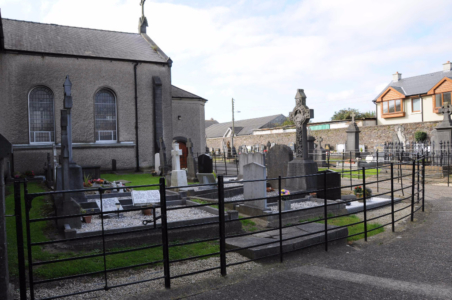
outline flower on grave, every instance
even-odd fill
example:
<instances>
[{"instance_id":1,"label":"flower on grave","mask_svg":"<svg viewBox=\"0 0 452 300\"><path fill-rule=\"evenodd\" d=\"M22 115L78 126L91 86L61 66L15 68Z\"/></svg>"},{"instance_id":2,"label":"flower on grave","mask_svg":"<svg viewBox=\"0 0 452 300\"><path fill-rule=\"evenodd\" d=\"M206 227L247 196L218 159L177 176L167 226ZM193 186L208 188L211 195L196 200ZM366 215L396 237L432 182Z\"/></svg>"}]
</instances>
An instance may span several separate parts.
<instances>
[{"instance_id":1,"label":"flower on grave","mask_svg":"<svg viewBox=\"0 0 452 300\"><path fill-rule=\"evenodd\" d=\"M289 200L289 197L286 196L289 196L290 195L290 191L286 189L282 189L281 192L281 196L283 196L282 199L285 200ZM286 197L284 197L285 195Z\"/></svg>"}]
</instances>

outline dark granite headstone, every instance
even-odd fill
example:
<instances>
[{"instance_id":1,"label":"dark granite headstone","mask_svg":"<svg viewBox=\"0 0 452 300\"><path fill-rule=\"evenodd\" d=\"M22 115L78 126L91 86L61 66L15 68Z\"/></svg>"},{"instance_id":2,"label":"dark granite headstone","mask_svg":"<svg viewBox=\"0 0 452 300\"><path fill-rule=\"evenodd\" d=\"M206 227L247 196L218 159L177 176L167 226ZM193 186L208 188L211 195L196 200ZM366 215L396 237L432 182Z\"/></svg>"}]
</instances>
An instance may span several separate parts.
<instances>
[{"instance_id":1,"label":"dark granite headstone","mask_svg":"<svg viewBox=\"0 0 452 300\"><path fill-rule=\"evenodd\" d=\"M201 173L213 173L213 162L211 157L207 155L203 154L198 157L198 172Z\"/></svg>"},{"instance_id":2,"label":"dark granite headstone","mask_svg":"<svg viewBox=\"0 0 452 300\"><path fill-rule=\"evenodd\" d=\"M267 178L275 178L279 176L283 177L287 177L287 164L293 160L293 152L289 147L285 145L278 144L268 150L265 158L267 169ZM278 182L279 181L275 180L268 181L274 189L278 189ZM282 188L286 187L285 186L285 180L282 180Z\"/></svg>"},{"instance_id":3,"label":"dark granite headstone","mask_svg":"<svg viewBox=\"0 0 452 300\"><path fill-rule=\"evenodd\" d=\"M326 179L327 187L326 193L327 197L325 197L329 200L336 200L341 199L341 174L333 171L327 170L327 175ZM321 199L324 199L324 172L319 172L320 174L317 178L317 197Z\"/></svg>"}]
</instances>

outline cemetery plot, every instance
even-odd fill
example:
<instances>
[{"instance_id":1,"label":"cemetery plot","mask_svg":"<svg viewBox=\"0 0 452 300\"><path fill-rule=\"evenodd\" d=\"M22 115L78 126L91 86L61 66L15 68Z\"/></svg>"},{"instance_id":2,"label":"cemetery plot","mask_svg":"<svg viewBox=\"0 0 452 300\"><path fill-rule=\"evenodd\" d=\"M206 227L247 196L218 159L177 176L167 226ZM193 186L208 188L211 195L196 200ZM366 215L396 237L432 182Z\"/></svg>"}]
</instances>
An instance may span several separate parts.
<instances>
[{"instance_id":1,"label":"cemetery plot","mask_svg":"<svg viewBox=\"0 0 452 300\"><path fill-rule=\"evenodd\" d=\"M141 211L125 212L121 213L121 218L116 218L113 211L112 217L103 220L105 230L122 229L130 227L143 226L143 221L145 220L149 221L153 220L153 215L147 216L143 215ZM196 208L188 208L186 209L171 210L167 212L167 219L169 223L172 222L208 218L213 217L218 217L218 216ZM100 216L94 216L90 224L82 223L82 229L77 229L77 233L96 231L101 230L101 220ZM156 208L156 216L160 217L160 208ZM156 223L161 224L161 219L158 219ZM172 206L175 207L183 207L181 206Z\"/></svg>"}]
</instances>

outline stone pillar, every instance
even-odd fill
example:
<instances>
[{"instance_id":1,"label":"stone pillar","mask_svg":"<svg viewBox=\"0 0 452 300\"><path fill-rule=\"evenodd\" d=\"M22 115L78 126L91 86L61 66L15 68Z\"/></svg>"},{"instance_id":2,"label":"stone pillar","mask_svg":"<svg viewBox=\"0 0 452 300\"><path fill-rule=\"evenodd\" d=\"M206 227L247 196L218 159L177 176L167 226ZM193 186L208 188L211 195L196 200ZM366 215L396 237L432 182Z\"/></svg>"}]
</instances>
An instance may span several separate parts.
<instances>
[{"instance_id":1,"label":"stone pillar","mask_svg":"<svg viewBox=\"0 0 452 300\"><path fill-rule=\"evenodd\" d=\"M6 201L5 192L4 171L6 158L8 158L12 152L12 146L10 142L0 134L0 299L4 299L7 300L12 299L12 291L10 287L9 280L8 258L7 253L7 247L6 224L5 216L6 210L5 203Z\"/></svg>"},{"instance_id":2,"label":"stone pillar","mask_svg":"<svg viewBox=\"0 0 452 300\"><path fill-rule=\"evenodd\" d=\"M360 131L354 119L355 115L354 113L351 114L352 118L352 121L346 131L347 135L346 147L345 154L347 158L350 156L350 151L352 154L351 158L359 157L360 156L359 145L359 135Z\"/></svg>"},{"instance_id":3,"label":"stone pillar","mask_svg":"<svg viewBox=\"0 0 452 300\"><path fill-rule=\"evenodd\" d=\"M307 125L310 119L314 117L314 111L310 109L306 105L306 96L303 90L299 89L296 95L296 105L290 116L291 120L296 124L296 140L297 146L295 159L288 163L288 168L287 177L317 174L318 170L317 164L309 157L308 150L308 142ZM307 176L307 177L288 179L286 181L286 189L297 191L302 190L315 190L317 187L317 180L316 176Z\"/></svg>"}]
</instances>

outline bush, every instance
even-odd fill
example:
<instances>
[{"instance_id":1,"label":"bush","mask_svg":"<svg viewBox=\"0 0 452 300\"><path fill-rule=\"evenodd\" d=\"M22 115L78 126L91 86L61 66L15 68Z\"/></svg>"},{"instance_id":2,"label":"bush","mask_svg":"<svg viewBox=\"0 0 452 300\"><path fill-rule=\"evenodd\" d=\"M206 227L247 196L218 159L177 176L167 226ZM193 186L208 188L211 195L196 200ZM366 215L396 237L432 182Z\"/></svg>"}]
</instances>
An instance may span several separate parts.
<instances>
[{"instance_id":1,"label":"bush","mask_svg":"<svg viewBox=\"0 0 452 300\"><path fill-rule=\"evenodd\" d=\"M416 131L415 134L415 138L416 142L422 142L426 140L427 138L427 133L422 131Z\"/></svg>"}]
</instances>

